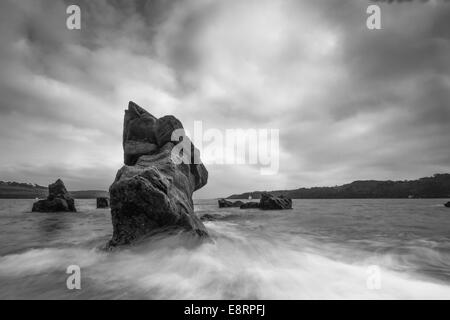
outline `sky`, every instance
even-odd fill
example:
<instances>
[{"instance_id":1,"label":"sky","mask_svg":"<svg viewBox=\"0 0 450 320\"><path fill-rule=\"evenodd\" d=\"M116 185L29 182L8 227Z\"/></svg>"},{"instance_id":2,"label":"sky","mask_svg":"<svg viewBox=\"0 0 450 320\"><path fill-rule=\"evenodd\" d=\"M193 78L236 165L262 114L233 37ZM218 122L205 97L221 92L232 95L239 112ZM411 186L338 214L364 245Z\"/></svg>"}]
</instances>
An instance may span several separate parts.
<instances>
[{"instance_id":1,"label":"sky","mask_svg":"<svg viewBox=\"0 0 450 320\"><path fill-rule=\"evenodd\" d=\"M363 0L315 1L289 0L250 0L116 1L2 0L0 4L0 180L48 184L61 177L69 190L108 189L123 162L122 139L123 113L131 99L157 117L172 114L181 120L186 128L192 128L195 121L202 121L204 129L279 129L279 171L272 175L261 175L258 166L208 164L209 180L207 185L196 193L197 198L221 197L252 190L270 190L317 186L331 186L365 179L394 180L412 179L450 171L450 2L445 0L372 2ZM76 3L81 9L81 30L67 30L66 7ZM381 30L369 30L366 25L368 6L375 3L381 8Z\"/></svg>"}]
</instances>

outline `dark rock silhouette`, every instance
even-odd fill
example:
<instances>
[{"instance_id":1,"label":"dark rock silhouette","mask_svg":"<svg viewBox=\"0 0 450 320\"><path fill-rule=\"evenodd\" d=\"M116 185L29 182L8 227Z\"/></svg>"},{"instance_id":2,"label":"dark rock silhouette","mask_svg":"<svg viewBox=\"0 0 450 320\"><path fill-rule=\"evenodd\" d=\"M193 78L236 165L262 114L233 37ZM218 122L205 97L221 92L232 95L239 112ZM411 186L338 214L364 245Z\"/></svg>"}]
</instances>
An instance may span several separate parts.
<instances>
[{"instance_id":1,"label":"dark rock silhouette","mask_svg":"<svg viewBox=\"0 0 450 320\"><path fill-rule=\"evenodd\" d=\"M292 209L292 200L283 196L284 195L276 196L268 193L262 192L260 202L247 202L245 203L241 201L237 201L233 202L225 199L219 199L218 202L219 208L225 208L238 207L241 209L252 209L273 210Z\"/></svg>"},{"instance_id":2,"label":"dark rock silhouette","mask_svg":"<svg viewBox=\"0 0 450 320\"><path fill-rule=\"evenodd\" d=\"M239 207L245 203L241 201L237 201L233 202L223 199L219 199L218 202L219 208Z\"/></svg>"},{"instance_id":3,"label":"dark rock silhouette","mask_svg":"<svg viewBox=\"0 0 450 320\"><path fill-rule=\"evenodd\" d=\"M446 208L447 207L450 208L450 202L446 202L448 203L444 204Z\"/></svg>"},{"instance_id":4,"label":"dark rock silhouette","mask_svg":"<svg viewBox=\"0 0 450 320\"><path fill-rule=\"evenodd\" d=\"M230 201L228 201L224 199L220 199L219 198L218 203L219 208L230 207L232 206L232 202Z\"/></svg>"},{"instance_id":5,"label":"dark rock silhouette","mask_svg":"<svg viewBox=\"0 0 450 320\"><path fill-rule=\"evenodd\" d=\"M105 197L100 197L96 199L97 204L97 208L109 208L109 199Z\"/></svg>"},{"instance_id":6,"label":"dark rock silhouette","mask_svg":"<svg viewBox=\"0 0 450 320\"><path fill-rule=\"evenodd\" d=\"M254 209L258 208L258 209L260 208L260 204L257 202L249 202L242 204L240 207L240 209Z\"/></svg>"},{"instance_id":7,"label":"dark rock silhouette","mask_svg":"<svg viewBox=\"0 0 450 320\"><path fill-rule=\"evenodd\" d=\"M286 198L282 195L278 197L273 195L269 193L262 193L259 205L260 209L265 210L275 210L288 209L292 209L292 201L290 198Z\"/></svg>"},{"instance_id":8,"label":"dark rock silhouette","mask_svg":"<svg viewBox=\"0 0 450 320\"><path fill-rule=\"evenodd\" d=\"M129 244L158 232L174 230L185 230L199 236L207 236L207 231L200 219L195 215L192 194L207 183L208 172L202 163L181 163L182 155L174 147L179 143L170 141L174 129L182 129L181 122L171 115L157 119L131 101L125 114L123 140L125 165L118 172L114 182L110 188L111 209L113 228L113 236L108 245L110 247ZM193 153L198 155L198 151L192 146ZM188 138L182 135L183 140Z\"/></svg>"},{"instance_id":9,"label":"dark rock silhouette","mask_svg":"<svg viewBox=\"0 0 450 320\"><path fill-rule=\"evenodd\" d=\"M64 184L62 180L58 179L55 183L49 185L49 194L47 199L38 201L33 204L32 212L77 212L74 204L74 200L66 189Z\"/></svg>"},{"instance_id":10,"label":"dark rock silhouette","mask_svg":"<svg viewBox=\"0 0 450 320\"><path fill-rule=\"evenodd\" d=\"M247 202L245 203L241 201L237 201L233 202L225 199L219 199L218 202L219 208L225 208L238 207L241 209L256 209L258 208L264 210L273 210L292 209L292 201L290 198L286 198L282 195L278 196L273 195L269 193L262 193L261 196L260 202Z\"/></svg>"}]
</instances>

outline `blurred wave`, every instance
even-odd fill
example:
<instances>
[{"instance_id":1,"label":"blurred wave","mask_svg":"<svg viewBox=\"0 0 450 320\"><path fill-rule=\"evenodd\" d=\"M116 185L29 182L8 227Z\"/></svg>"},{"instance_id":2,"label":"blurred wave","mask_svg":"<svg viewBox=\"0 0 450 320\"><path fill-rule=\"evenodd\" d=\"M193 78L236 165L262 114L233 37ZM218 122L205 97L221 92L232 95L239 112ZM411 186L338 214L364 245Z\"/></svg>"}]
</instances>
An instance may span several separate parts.
<instances>
[{"instance_id":1,"label":"blurred wave","mask_svg":"<svg viewBox=\"0 0 450 320\"><path fill-rule=\"evenodd\" d=\"M198 215L210 214L215 220L204 223L212 235L213 242L202 242L183 233L168 236L160 235L132 247L110 252L101 249L112 234L109 211L95 209L95 201L85 200L77 202L79 214L33 214L27 209L32 201L22 200L0 200L0 239L1 245L0 268L0 299L38 298L43 299L450 299L450 235L448 212L430 205L430 200L415 200L411 202L400 200L299 200L294 202L294 210L267 212L257 210L217 209L215 201L198 201L196 211ZM66 268L73 264L81 266L82 290L69 291L66 287ZM380 290L371 290L368 286L368 267L376 264L380 270Z\"/></svg>"}]
</instances>

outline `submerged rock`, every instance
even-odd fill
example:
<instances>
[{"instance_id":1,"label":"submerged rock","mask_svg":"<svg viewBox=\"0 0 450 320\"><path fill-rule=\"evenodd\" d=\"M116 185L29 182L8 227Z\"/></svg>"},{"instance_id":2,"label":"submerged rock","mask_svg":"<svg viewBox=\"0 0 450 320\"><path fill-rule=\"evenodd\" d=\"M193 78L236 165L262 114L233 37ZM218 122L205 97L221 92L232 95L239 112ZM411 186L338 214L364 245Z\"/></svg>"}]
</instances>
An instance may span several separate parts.
<instances>
[{"instance_id":1,"label":"submerged rock","mask_svg":"<svg viewBox=\"0 0 450 320\"><path fill-rule=\"evenodd\" d=\"M260 204L257 202L249 202L242 204L240 207L240 209L251 209L260 208Z\"/></svg>"},{"instance_id":2,"label":"submerged rock","mask_svg":"<svg viewBox=\"0 0 450 320\"><path fill-rule=\"evenodd\" d=\"M289 198L285 198L284 196L280 196L278 197L266 192L261 194L261 198L260 200L259 207L263 210L277 210L288 209L292 209L292 200Z\"/></svg>"},{"instance_id":3,"label":"submerged rock","mask_svg":"<svg viewBox=\"0 0 450 320\"><path fill-rule=\"evenodd\" d=\"M109 208L109 198L104 197L100 197L96 199L97 204L97 208L101 208L99 209L105 208Z\"/></svg>"},{"instance_id":4,"label":"submerged rock","mask_svg":"<svg viewBox=\"0 0 450 320\"><path fill-rule=\"evenodd\" d=\"M32 212L76 212L74 201L72 197L66 189L64 184L62 180L58 179L55 183L49 185L49 194L46 200L40 200L33 204Z\"/></svg>"},{"instance_id":5,"label":"submerged rock","mask_svg":"<svg viewBox=\"0 0 450 320\"><path fill-rule=\"evenodd\" d=\"M448 203L444 204L446 208L447 207L450 208L450 202L446 202Z\"/></svg>"},{"instance_id":6,"label":"submerged rock","mask_svg":"<svg viewBox=\"0 0 450 320\"><path fill-rule=\"evenodd\" d=\"M125 114L124 127L124 155L125 165L118 172L114 182L110 188L111 209L113 229L113 236L109 243L109 247L129 244L158 232L172 230L185 230L199 236L207 236L207 231L200 219L194 214L194 207L192 197L193 192L206 185L208 178L208 172L202 163L181 163L182 155L174 149L178 143L170 141L174 129L182 129L181 122L172 116L157 119L136 104L131 102ZM139 143L153 145L147 149L130 147ZM192 147L197 154L198 150Z\"/></svg>"}]
</instances>

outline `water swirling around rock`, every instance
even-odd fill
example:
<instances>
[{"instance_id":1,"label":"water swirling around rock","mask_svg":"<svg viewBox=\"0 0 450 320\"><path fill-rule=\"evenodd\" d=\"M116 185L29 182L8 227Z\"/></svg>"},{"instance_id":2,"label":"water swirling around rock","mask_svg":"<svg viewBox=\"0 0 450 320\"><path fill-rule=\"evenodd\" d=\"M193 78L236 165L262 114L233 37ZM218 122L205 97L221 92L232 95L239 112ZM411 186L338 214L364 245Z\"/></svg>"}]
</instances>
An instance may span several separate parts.
<instances>
[{"instance_id":1,"label":"water swirling around rock","mask_svg":"<svg viewBox=\"0 0 450 320\"><path fill-rule=\"evenodd\" d=\"M110 253L100 249L113 233L108 210L96 209L96 200L76 200L78 214L29 213L31 200L0 200L0 240L2 244L0 255L0 298L87 299L310 299L362 298L377 299L450 298L450 226L447 210L440 199L411 200L293 200L293 210L279 211L244 210L237 208L217 209L217 200L195 201L196 214L200 217L208 214L216 219L204 222L213 242L199 243L197 238L185 233L160 234L147 241ZM74 292L66 289L66 267L73 264L80 265L82 273L82 290ZM381 290L367 289L368 266L377 265L381 271Z\"/></svg>"}]
</instances>

